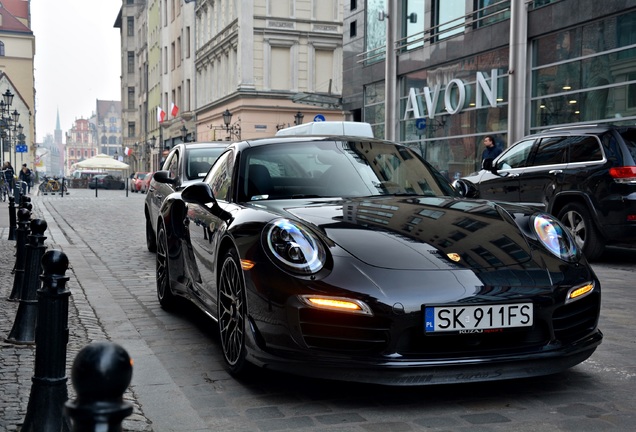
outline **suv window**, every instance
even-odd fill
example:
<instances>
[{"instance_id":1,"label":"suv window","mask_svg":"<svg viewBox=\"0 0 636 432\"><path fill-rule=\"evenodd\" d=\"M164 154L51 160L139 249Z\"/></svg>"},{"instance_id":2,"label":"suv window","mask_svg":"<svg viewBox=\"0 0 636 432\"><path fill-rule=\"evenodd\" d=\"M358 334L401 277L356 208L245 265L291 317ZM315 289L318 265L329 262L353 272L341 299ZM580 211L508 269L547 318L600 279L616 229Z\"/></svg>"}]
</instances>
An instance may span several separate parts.
<instances>
[{"instance_id":1,"label":"suv window","mask_svg":"<svg viewBox=\"0 0 636 432\"><path fill-rule=\"evenodd\" d=\"M569 139L570 143L570 156L569 161L570 163L581 162L603 161L603 155L600 144L597 138L593 136L580 136L578 137L572 137Z\"/></svg>"},{"instance_id":2,"label":"suv window","mask_svg":"<svg viewBox=\"0 0 636 432\"><path fill-rule=\"evenodd\" d=\"M568 138L560 137L550 137L541 139L532 159L528 166L533 166L552 165L566 163L567 150L568 146Z\"/></svg>"},{"instance_id":3,"label":"suv window","mask_svg":"<svg viewBox=\"0 0 636 432\"><path fill-rule=\"evenodd\" d=\"M631 154L633 160L636 161L636 130L630 129L620 134L622 137L630 154Z\"/></svg>"},{"instance_id":4,"label":"suv window","mask_svg":"<svg viewBox=\"0 0 636 432\"><path fill-rule=\"evenodd\" d=\"M522 141L512 147L501 156L498 160L496 166L498 170L525 167L529 155L535 141L535 139Z\"/></svg>"}]
</instances>

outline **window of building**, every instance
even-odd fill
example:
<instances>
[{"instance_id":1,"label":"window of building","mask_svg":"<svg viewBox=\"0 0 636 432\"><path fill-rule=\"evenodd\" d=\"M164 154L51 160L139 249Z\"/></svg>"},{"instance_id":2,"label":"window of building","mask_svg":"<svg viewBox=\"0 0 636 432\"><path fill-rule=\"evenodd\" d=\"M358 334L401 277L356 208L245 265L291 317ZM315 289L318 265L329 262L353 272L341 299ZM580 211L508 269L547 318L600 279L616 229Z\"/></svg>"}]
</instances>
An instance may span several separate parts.
<instances>
[{"instance_id":1,"label":"window of building","mask_svg":"<svg viewBox=\"0 0 636 432\"><path fill-rule=\"evenodd\" d=\"M132 51L128 51L127 54L127 73L130 74L134 74L135 68L135 63L134 52Z\"/></svg>"},{"instance_id":2,"label":"window of building","mask_svg":"<svg viewBox=\"0 0 636 432\"><path fill-rule=\"evenodd\" d=\"M181 42L181 37L178 37L177 40L177 57L176 55L177 61L177 66L181 66L182 56L183 58Z\"/></svg>"},{"instance_id":3,"label":"window of building","mask_svg":"<svg viewBox=\"0 0 636 432\"><path fill-rule=\"evenodd\" d=\"M464 31L465 16L466 12L465 8L466 4L465 0L436 0L436 6L437 14L436 18L437 30L437 39L439 40L451 37L458 34L462 34Z\"/></svg>"},{"instance_id":4,"label":"window of building","mask_svg":"<svg viewBox=\"0 0 636 432\"><path fill-rule=\"evenodd\" d=\"M313 4L314 6L313 16L316 20L325 21L334 21L336 18L336 14L337 12L335 8L336 6L334 0L314 0Z\"/></svg>"},{"instance_id":5,"label":"window of building","mask_svg":"<svg viewBox=\"0 0 636 432\"><path fill-rule=\"evenodd\" d=\"M291 7L290 0L271 0L268 2L269 8L269 16L276 17L281 17L290 18L292 10Z\"/></svg>"},{"instance_id":6,"label":"window of building","mask_svg":"<svg viewBox=\"0 0 636 432\"><path fill-rule=\"evenodd\" d=\"M510 18L510 0L478 0L478 11L477 15L478 17L477 26L479 27L492 24Z\"/></svg>"},{"instance_id":7,"label":"window of building","mask_svg":"<svg viewBox=\"0 0 636 432\"><path fill-rule=\"evenodd\" d=\"M127 18L127 36L129 37L133 37L134 35L134 17L130 16L128 17Z\"/></svg>"},{"instance_id":8,"label":"window of building","mask_svg":"<svg viewBox=\"0 0 636 432\"><path fill-rule=\"evenodd\" d=\"M4 57L5 55L5 46L4 42L0 41L0 56Z\"/></svg>"},{"instance_id":9,"label":"window of building","mask_svg":"<svg viewBox=\"0 0 636 432\"><path fill-rule=\"evenodd\" d=\"M364 108L363 121L371 124L375 138L382 138L385 136L384 129L384 125L385 115L384 111L385 93L385 84L384 81L372 84L371 84L364 87Z\"/></svg>"},{"instance_id":10,"label":"window of building","mask_svg":"<svg viewBox=\"0 0 636 432\"><path fill-rule=\"evenodd\" d=\"M189 26L186 26L185 33L185 39L186 37L185 44L185 56L186 58L190 58L191 44L191 31Z\"/></svg>"},{"instance_id":11,"label":"window of building","mask_svg":"<svg viewBox=\"0 0 636 432\"><path fill-rule=\"evenodd\" d=\"M129 110L134 110L135 108L135 88L131 86L132 87L128 87L128 95L127 106Z\"/></svg>"},{"instance_id":12,"label":"window of building","mask_svg":"<svg viewBox=\"0 0 636 432\"><path fill-rule=\"evenodd\" d=\"M176 61L176 54L175 43L173 42L171 43L171 47L170 66L171 70L173 70L175 69Z\"/></svg>"},{"instance_id":13,"label":"window of building","mask_svg":"<svg viewBox=\"0 0 636 432\"><path fill-rule=\"evenodd\" d=\"M403 17L402 30L403 32L402 37L407 38L406 45L406 49L414 49L422 46L424 42L423 39L426 33L424 33L425 25L425 0L404 0L404 7L406 12Z\"/></svg>"},{"instance_id":14,"label":"window of building","mask_svg":"<svg viewBox=\"0 0 636 432\"><path fill-rule=\"evenodd\" d=\"M128 121L128 136L129 138L133 138L136 136L135 123L134 121L130 121L129 123Z\"/></svg>"},{"instance_id":15,"label":"window of building","mask_svg":"<svg viewBox=\"0 0 636 432\"><path fill-rule=\"evenodd\" d=\"M350 3L350 10L356 10L357 8L357 0L351 0Z\"/></svg>"},{"instance_id":16,"label":"window of building","mask_svg":"<svg viewBox=\"0 0 636 432\"><path fill-rule=\"evenodd\" d=\"M270 88L274 90L289 90L291 81L291 72L290 47L271 46L270 80Z\"/></svg>"},{"instance_id":17,"label":"window of building","mask_svg":"<svg viewBox=\"0 0 636 432\"><path fill-rule=\"evenodd\" d=\"M356 37L357 35L357 21L355 20L350 23L349 36L351 38Z\"/></svg>"},{"instance_id":18,"label":"window of building","mask_svg":"<svg viewBox=\"0 0 636 432\"><path fill-rule=\"evenodd\" d=\"M634 86L636 82L636 62L630 60L636 59L636 37L633 33L633 27L636 23L636 11L591 22L584 25L541 37L533 41L532 94L530 131L535 132L543 128L582 122L611 121L618 124L632 124L636 118Z\"/></svg>"},{"instance_id":19,"label":"window of building","mask_svg":"<svg viewBox=\"0 0 636 432\"><path fill-rule=\"evenodd\" d=\"M334 77L334 50L320 50L316 49L314 57L315 57L314 62L315 67L314 74L314 91L319 92L326 93L330 91L330 86L333 85Z\"/></svg>"},{"instance_id":20,"label":"window of building","mask_svg":"<svg viewBox=\"0 0 636 432\"><path fill-rule=\"evenodd\" d=\"M374 63L384 61L385 57L386 33L386 23L378 19L386 10L386 0L369 0L367 4L366 11L365 51L369 53L367 63Z\"/></svg>"}]
</instances>

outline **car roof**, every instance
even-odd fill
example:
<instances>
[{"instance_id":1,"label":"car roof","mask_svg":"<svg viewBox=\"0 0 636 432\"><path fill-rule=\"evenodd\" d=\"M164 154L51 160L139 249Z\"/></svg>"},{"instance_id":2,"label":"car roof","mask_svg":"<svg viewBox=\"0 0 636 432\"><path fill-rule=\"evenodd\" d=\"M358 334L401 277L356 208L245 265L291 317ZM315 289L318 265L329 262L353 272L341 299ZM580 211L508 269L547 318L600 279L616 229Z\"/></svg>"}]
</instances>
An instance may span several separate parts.
<instances>
[{"instance_id":1,"label":"car roof","mask_svg":"<svg viewBox=\"0 0 636 432\"><path fill-rule=\"evenodd\" d=\"M537 136L549 134L559 134L568 133L575 134L579 133L600 134L612 130L622 131L630 129L636 129L636 128L628 126L620 126L611 124L580 124L569 126L546 129L537 134L531 136Z\"/></svg>"},{"instance_id":2,"label":"car roof","mask_svg":"<svg viewBox=\"0 0 636 432\"><path fill-rule=\"evenodd\" d=\"M249 140L243 140L250 146L259 146L279 143L294 142L327 141L354 141L377 142L383 142L387 143L389 141L362 136L332 135L303 135L301 136L279 136L264 138L260 138ZM400 144L398 143L392 143L393 144Z\"/></svg>"}]
</instances>

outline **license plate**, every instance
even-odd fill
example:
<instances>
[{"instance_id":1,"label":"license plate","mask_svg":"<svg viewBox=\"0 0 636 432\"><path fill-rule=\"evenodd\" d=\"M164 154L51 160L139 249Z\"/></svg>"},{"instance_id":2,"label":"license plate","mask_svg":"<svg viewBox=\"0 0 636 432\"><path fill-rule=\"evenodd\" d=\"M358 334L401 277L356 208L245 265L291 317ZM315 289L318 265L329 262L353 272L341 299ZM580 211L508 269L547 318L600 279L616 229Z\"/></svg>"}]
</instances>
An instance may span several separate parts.
<instances>
[{"instance_id":1,"label":"license plate","mask_svg":"<svg viewBox=\"0 0 636 432\"><path fill-rule=\"evenodd\" d=\"M533 326L533 303L522 303L520 304L486 305L478 306L444 307L425 307L424 331L429 333L454 331L467 332L482 330Z\"/></svg>"}]
</instances>

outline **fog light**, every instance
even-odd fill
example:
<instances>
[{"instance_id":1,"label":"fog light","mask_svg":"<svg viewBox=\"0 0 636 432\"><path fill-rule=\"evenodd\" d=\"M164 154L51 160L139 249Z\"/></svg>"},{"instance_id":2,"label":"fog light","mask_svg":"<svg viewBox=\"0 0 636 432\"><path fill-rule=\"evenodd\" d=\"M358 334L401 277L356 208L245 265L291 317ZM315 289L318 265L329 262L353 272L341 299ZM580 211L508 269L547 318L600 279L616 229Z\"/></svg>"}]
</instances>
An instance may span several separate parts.
<instances>
[{"instance_id":1,"label":"fog light","mask_svg":"<svg viewBox=\"0 0 636 432\"><path fill-rule=\"evenodd\" d=\"M569 290L565 302L566 304L584 297L588 294L594 290L594 284L592 281L581 286L577 286Z\"/></svg>"},{"instance_id":2,"label":"fog light","mask_svg":"<svg viewBox=\"0 0 636 432\"><path fill-rule=\"evenodd\" d=\"M346 312L368 315L373 315L371 309L364 303L358 300L336 297L304 295L300 296L303 302L312 307L320 309L326 309L335 311Z\"/></svg>"}]
</instances>

